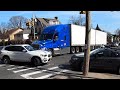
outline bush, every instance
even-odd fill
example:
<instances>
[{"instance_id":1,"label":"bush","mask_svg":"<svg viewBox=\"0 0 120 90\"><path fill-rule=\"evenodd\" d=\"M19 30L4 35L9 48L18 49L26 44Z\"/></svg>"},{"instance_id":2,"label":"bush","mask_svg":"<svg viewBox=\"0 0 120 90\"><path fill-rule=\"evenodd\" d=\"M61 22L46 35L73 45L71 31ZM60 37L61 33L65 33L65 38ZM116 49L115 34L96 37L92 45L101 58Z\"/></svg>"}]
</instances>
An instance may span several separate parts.
<instances>
[{"instance_id":1,"label":"bush","mask_svg":"<svg viewBox=\"0 0 120 90\"><path fill-rule=\"evenodd\" d=\"M14 40L8 41L4 42L6 41L2 41L0 42L0 46L6 45L4 46L12 44L14 45L15 44L31 44L32 42L32 41L28 39L29 40Z\"/></svg>"}]
</instances>

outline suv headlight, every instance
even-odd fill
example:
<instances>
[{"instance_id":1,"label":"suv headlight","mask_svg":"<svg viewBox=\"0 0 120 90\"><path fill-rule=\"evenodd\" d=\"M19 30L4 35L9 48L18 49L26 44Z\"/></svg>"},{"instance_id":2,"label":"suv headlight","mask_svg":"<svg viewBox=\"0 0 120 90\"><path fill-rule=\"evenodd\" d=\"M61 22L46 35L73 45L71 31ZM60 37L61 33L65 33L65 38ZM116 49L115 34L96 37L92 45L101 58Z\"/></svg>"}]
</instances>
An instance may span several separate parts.
<instances>
[{"instance_id":1,"label":"suv headlight","mask_svg":"<svg viewBox=\"0 0 120 90\"><path fill-rule=\"evenodd\" d=\"M40 54L40 56L45 57L48 55Z\"/></svg>"}]
</instances>

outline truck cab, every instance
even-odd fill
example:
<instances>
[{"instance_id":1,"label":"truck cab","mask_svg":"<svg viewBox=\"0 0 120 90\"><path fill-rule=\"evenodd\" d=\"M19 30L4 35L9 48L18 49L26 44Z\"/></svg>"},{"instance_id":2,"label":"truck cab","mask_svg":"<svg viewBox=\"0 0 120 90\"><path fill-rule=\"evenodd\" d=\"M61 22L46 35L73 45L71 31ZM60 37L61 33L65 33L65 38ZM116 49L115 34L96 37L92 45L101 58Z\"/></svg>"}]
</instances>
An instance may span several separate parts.
<instances>
[{"instance_id":1,"label":"truck cab","mask_svg":"<svg viewBox=\"0 0 120 90\"><path fill-rule=\"evenodd\" d=\"M62 23L61 25L57 25L46 27L43 31L40 37L40 40L35 41L32 43L35 47L36 44L39 49L44 48L46 48L52 51L52 53L57 54L63 54L61 51L61 50L66 48L70 46L70 33L69 29L70 31L69 27L70 28L68 24L64 24L64 26ZM65 53L66 53L66 50L62 51Z\"/></svg>"}]
</instances>

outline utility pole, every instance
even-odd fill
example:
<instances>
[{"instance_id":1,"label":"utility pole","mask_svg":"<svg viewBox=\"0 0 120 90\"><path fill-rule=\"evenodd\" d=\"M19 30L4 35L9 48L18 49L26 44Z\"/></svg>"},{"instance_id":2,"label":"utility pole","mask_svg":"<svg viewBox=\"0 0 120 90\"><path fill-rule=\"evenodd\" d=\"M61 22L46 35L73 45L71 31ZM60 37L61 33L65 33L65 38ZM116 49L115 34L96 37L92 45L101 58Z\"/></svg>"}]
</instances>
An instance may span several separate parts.
<instances>
[{"instance_id":1,"label":"utility pole","mask_svg":"<svg viewBox=\"0 0 120 90\"><path fill-rule=\"evenodd\" d=\"M34 38L35 40L35 18L33 13L33 19L32 17L33 21L32 19L33 27Z\"/></svg>"},{"instance_id":2,"label":"utility pole","mask_svg":"<svg viewBox=\"0 0 120 90\"><path fill-rule=\"evenodd\" d=\"M91 26L90 13L90 11L86 11L86 30L85 43L85 47L84 56L83 69L83 76L86 76L84 77L88 76L89 68L90 54L90 38Z\"/></svg>"}]
</instances>

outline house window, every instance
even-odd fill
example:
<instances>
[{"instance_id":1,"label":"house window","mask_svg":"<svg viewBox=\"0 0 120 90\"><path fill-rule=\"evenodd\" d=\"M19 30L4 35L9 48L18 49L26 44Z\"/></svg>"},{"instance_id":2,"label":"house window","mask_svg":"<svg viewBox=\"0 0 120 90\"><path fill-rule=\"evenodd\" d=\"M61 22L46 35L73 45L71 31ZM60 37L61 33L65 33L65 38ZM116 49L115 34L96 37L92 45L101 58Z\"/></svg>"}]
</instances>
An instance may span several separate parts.
<instances>
[{"instance_id":1,"label":"house window","mask_svg":"<svg viewBox=\"0 0 120 90\"><path fill-rule=\"evenodd\" d=\"M17 37L20 37L22 35L18 34Z\"/></svg>"}]
</instances>

